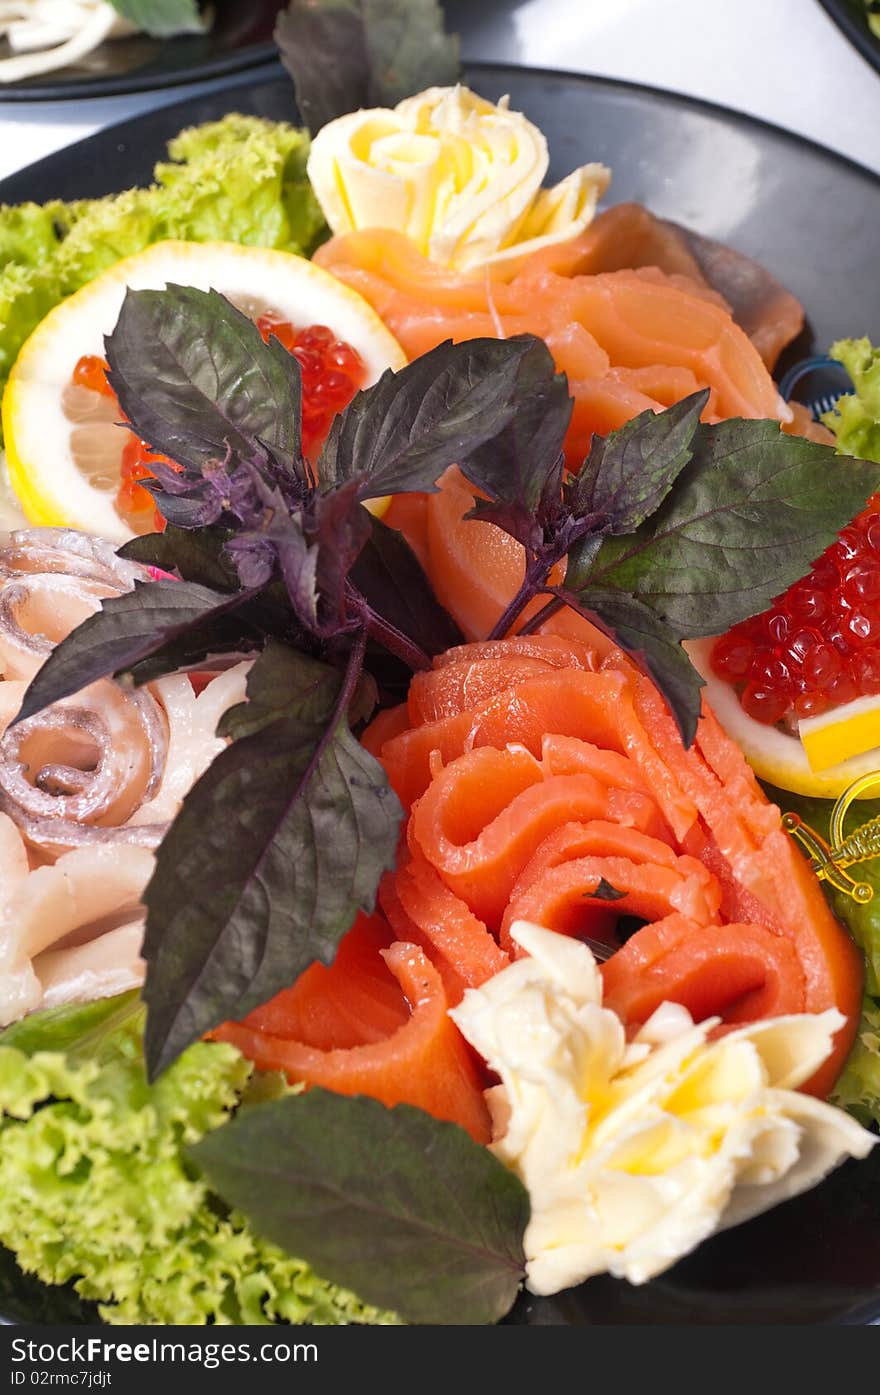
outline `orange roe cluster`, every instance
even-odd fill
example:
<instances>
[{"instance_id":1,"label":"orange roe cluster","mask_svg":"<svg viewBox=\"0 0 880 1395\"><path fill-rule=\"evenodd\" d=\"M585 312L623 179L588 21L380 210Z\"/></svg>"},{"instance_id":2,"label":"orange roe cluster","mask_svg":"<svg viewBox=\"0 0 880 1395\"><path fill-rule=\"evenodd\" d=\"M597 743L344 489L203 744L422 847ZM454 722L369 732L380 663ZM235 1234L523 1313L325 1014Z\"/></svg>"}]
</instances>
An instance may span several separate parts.
<instances>
[{"instance_id":1,"label":"orange roe cluster","mask_svg":"<svg viewBox=\"0 0 880 1395\"><path fill-rule=\"evenodd\" d=\"M366 368L360 356L352 346L339 338L327 326L315 325L300 329L270 312L258 318L257 326L266 343L272 335L298 360L302 379L302 450L307 459L314 461L329 431L334 417L348 405L366 379ZM155 511L151 494L142 487L143 481L152 477L151 463L157 461L173 464L167 457L152 451L148 443L131 434L123 449L117 505L122 514L136 523L151 510L154 514L153 527L161 529L165 523ZM107 379L108 364L98 355L84 355L78 360L73 373L74 384L115 400L115 394Z\"/></svg>"},{"instance_id":2,"label":"orange roe cluster","mask_svg":"<svg viewBox=\"0 0 880 1395\"><path fill-rule=\"evenodd\" d=\"M330 328L320 325L313 325L300 330L269 312L258 319L257 325L265 341L274 336L298 361L302 377L302 451L309 460L315 460L336 415L346 408L366 379L366 369L357 351L348 343L337 338Z\"/></svg>"},{"instance_id":3,"label":"orange roe cluster","mask_svg":"<svg viewBox=\"0 0 880 1395\"><path fill-rule=\"evenodd\" d=\"M772 726L788 717L803 718L816 716L859 697L880 694L880 494L874 495L864 510L813 565L808 575L793 585L763 613L737 625L715 643L710 661L716 674L739 689L742 707L750 717Z\"/></svg>"}]
</instances>

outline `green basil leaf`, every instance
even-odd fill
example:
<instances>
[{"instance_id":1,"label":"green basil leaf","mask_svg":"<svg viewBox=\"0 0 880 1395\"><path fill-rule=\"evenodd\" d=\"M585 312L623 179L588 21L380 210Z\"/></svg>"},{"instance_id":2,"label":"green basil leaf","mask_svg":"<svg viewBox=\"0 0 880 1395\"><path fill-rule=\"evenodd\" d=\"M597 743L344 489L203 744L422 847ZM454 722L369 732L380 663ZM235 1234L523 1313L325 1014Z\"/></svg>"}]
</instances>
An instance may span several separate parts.
<instances>
[{"instance_id":1,"label":"green basil leaf","mask_svg":"<svg viewBox=\"0 0 880 1395\"><path fill-rule=\"evenodd\" d=\"M247 592L224 593L193 583L174 580L160 580L135 583L134 590L103 600L101 610L84 621L53 650L28 687L16 721L21 721L104 677L126 671L163 647L197 628L199 635L198 653L201 659L214 648L214 626L218 625L216 649L226 649L229 632L224 625L231 611L248 599Z\"/></svg>"},{"instance_id":2,"label":"green basil leaf","mask_svg":"<svg viewBox=\"0 0 880 1395\"><path fill-rule=\"evenodd\" d=\"M198 472L231 456L259 460L265 453L262 442L293 469L300 455L301 383L299 364L273 335L266 344L255 324L217 292L170 284L165 290L128 290L115 328L104 340L110 371L108 379L129 422L140 437L176 463Z\"/></svg>"},{"instance_id":3,"label":"green basil leaf","mask_svg":"<svg viewBox=\"0 0 880 1395\"><path fill-rule=\"evenodd\" d=\"M653 680L664 696L676 721L686 749L692 744L701 710L703 681L670 627L648 606L636 598L619 592L588 589L576 594L563 590L558 593L573 607L611 633L620 645Z\"/></svg>"},{"instance_id":4,"label":"green basil leaf","mask_svg":"<svg viewBox=\"0 0 880 1395\"><path fill-rule=\"evenodd\" d=\"M529 1197L521 1181L455 1123L443 1122L407 1104L388 1108L370 1097L345 1097L315 1087L306 1093L255 1106L199 1141L189 1152L225 1201L245 1214L259 1233L372 1303L397 1312L409 1322L428 1324L482 1324L498 1322L512 1305L524 1273L523 1234L529 1218Z\"/></svg>"},{"instance_id":5,"label":"green basil leaf","mask_svg":"<svg viewBox=\"0 0 880 1395\"><path fill-rule=\"evenodd\" d=\"M358 909L372 910L381 874L394 864L401 808L380 765L351 735L344 707L342 677L336 669L271 642L250 670L247 702L226 715L220 733L236 737L195 784L157 852L156 869L143 897L149 911L144 947L147 972L144 994L148 1007L145 1047L150 1078L162 1071L186 1046L229 1018L240 1018L290 984L312 961L331 962Z\"/></svg>"},{"instance_id":6,"label":"green basil leaf","mask_svg":"<svg viewBox=\"0 0 880 1395\"><path fill-rule=\"evenodd\" d=\"M604 517L612 534L630 534L660 507L681 471L691 458L690 446L709 395L705 388L660 413L646 411L606 437L594 437L588 456L570 491L569 506L579 517L593 512Z\"/></svg>"},{"instance_id":7,"label":"green basil leaf","mask_svg":"<svg viewBox=\"0 0 880 1395\"><path fill-rule=\"evenodd\" d=\"M614 589L640 598L667 622L677 639L719 633L763 609L807 570L880 485L880 464L837 456L833 448L782 433L775 422L737 419L698 428L692 442L693 455L660 508L631 537L606 539L582 584L603 591Z\"/></svg>"},{"instance_id":8,"label":"green basil leaf","mask_svg":"<svg viewBox=\"0 0 880 1395\"><path fill-rule=\"evenodd\" d=\"M137 28L152 37L161 38L188 33L203 33L208 27L206 17L202 14L197 0L109 0L114 9Z\"/></svg>"},{"instance_id":9,"label":"green basil leaf","mask_svg":"<svg viewBox=\"0 0 880 1395\"><path fill-rule=\"evenodd\" d=\"M434 0L293 0L278 20L274 35L283 63L293 77L297 106L303 120L313 133L326 123L355 109L388 106L429 87L453 85L459 78L458 40L444 32L442 7Z\"/></svg>"}]
</instances>

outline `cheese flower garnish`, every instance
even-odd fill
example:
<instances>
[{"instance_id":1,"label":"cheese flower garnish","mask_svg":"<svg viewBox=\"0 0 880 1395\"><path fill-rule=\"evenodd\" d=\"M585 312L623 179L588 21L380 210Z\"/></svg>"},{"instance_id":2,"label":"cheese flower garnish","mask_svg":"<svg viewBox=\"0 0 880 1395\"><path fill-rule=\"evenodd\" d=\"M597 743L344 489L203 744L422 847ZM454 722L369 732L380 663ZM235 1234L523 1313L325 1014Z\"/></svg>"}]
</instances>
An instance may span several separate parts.
<instances>
[{"instance_id":1,"label":"cheese flower garnish","mask_svg":"<svg viewBox=\"0 0 880 1395\"><path fill-rule=\"evenodd\" d=\"M796 1090L825 1058L843 1019L836 1010L763 1020L709 1041L717 1017L695 1025L685 1007L664 1003L628 1044L619 1017L602 1006L602 980L590 950L575 940L521 921L512 926L512 936L529 953L465 996L450 1016L502 1080L487 1093L495 1129L494 1154L519 1175L530 1195L532 1211L525 1237L528 1289L549 1295L603 1271L641 1284L666 1269L715 1231L737 1224L811 1187L848 1156L865 1157L877 1139L844 1112Z\"/></svg>"},{"instance_id":2,"label":"cheese flower garnish","mask_svg":"<svg viewBox=\"0 0 880 1395\"><path fill-rule=\"evenodd\" d=\"M335 234L371 227L389 227L407 235L424 256L458 271L523 254L576 235L592 221L598 200L611 182L607 167L593 162L574 171L552 189L541 188L549 163L546 139L522 113L511 111L505 97L496 106L462 86L431 88L388 109L361 110L329 122L314 139L307 167L309 178L329 224Z\"/></svg>"}]
</instances>

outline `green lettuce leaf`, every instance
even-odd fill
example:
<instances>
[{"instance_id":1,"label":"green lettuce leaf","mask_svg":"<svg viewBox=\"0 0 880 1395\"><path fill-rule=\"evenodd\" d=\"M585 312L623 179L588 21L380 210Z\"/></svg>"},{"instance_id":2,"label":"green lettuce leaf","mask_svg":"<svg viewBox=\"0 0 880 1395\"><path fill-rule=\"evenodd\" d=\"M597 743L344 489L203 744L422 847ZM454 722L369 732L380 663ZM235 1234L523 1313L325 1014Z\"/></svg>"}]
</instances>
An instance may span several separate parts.
<instances>
[{"instance_id":1,"label":"green lettuce leaf","mask_svg":"<svg viewBox=\"0 0 880 1395\"><path fill-rule=\"evenodd\" d=\"M53 253L70 230L82 205L66 204L59 199L44 204L28 203L3 209L0 219L0 270L11 264L27 266L39 266Z\"/></svg>"},{"instance_id":2,"label":"green lettuce leaf","mask_svg":"<svg viewBox=\"0 0 880 1395\"><path fill-rule=\"evenodd\" d=\"M831 1098L832 1102L847 1110L865 1125L880 1124L880 1004L869 997L864 1002L859 1034L842 1074L836 1083Z\"/></svg>"},{"instance_id":3,"label":"green lettuce leaf","mask_svg":"<svg viewBox=\"0 0 880 1395\"><path fill-rule=\"evenodd\" d=\"M835 409L823 416L822 421L836 435L839 452L880 462L880 348L874 347L866 336L862 338L838 341L831 348L831 356L844 365L854 384L855 393L838 399Z\"/></svg>"},{"instance_id":4,"label":"green lettuce leaf","mask_svg":"<svg viewBox=\"0 0 880 1395\"><path fill-rule=\"evenodd\" d=\"M145 1081L142 1058L142 1007L128 995L102 1003L38 1014L0 1036L0 1243L14 1253L20 1267L48 1284L72 1283L82 1298L97 1301L102 1318L109 1323L144 1324L390 1323L395 1318L361 1303L353 1294L318 1277L308 1265L257 1236L242 1215L225 1207L184 1160L182 1151L227 1121L238 1106L279 1091L276 1077L254 1091L250 1064L229 1045L200 1042L186 1051L153 1087Z\"/></svg>"},{"instance_id":5,"label":"green lettuce leaf","mask_svg":"<svg viewBox=\"0 0 880 1395\"><path fill-rule=\"evenodd\" d=\"M0 393L22 344L53 307L121 259L166 238L199 241L222 240L308 254L326 234L326 226L305 174L310 140L306 132L287 124L231 113L219 121L183 130L168 146L169 160L156 165L154 185L95 200L0 207Z\"/></svg>"}]
</instances>

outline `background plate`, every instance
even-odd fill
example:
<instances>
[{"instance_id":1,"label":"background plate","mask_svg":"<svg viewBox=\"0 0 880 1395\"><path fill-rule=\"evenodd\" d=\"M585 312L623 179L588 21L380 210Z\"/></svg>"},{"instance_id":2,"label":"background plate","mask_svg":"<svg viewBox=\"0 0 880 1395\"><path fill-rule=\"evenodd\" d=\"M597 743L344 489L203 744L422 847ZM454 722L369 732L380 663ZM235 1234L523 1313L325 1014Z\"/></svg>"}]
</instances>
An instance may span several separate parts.
<instances>
[{"instance_id":1,"label":"background plate","mask_svg":"<svg viewBox=\"0 0 880 1395\"><path fill-rule=\"evenodd\" d=\"M880 39L873 32L869 26L864 8L851 0L818 0L831 18L870 64L880 73Z\"/></svg>"},{"instance_id":2,"label":"background plate","mask_svg":"<svg viewBox=\"0 0 880 1395\"><path fill-rule=\"evenodd\" d=\"M157 39L141 34L105 42L77 65L15 83L0 85L0 101L56 100L117 95L168 87L203 79L215 78L274 59L278 55L272 37L276 15L286 0L212 0L216 17L209 33ZM10 52L5 42L0 42L0 57Z\"/></svg>"},{"instance_id":3,"label":"background plate","mask_svg":"<svg viewBox=\"0 0 880 1395\"><path fill-rule=\"evenodd\" d=\"M813 347L823 350L837 337L880 334L880 282L876 234L880 221L880 178L831 152L754 120L671 94L597 78L475 63L467 68L464 80L493 101L505 93L544 130L552 155L550 177L556 180L587 159L602 159L614 169L613 199L637 199L657 212L731 244L760 260L803 300L809 327L787 356L796 359ZM705 1244L662 1278L640 1288L602 1277L551 1299L521 1298L508 1321L516 1324L675 1323L880 1323L880 1147L869 1161L846 1165L814 1191ZM279 119L295 119L290 83L275 69L248 82L240 77L225 90L187 100L104 131L0 182L0 202L95 196L147 181L168 140L185 126L217 118L232 110ZM0 1254L0 1309L13 1321L61 1322L94 1320L94 1311L64 1290L48 1290L24 1277Z\"/></svg>"}]
</instances>

